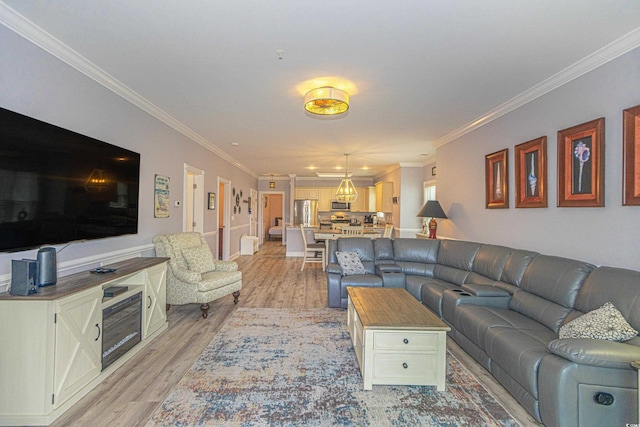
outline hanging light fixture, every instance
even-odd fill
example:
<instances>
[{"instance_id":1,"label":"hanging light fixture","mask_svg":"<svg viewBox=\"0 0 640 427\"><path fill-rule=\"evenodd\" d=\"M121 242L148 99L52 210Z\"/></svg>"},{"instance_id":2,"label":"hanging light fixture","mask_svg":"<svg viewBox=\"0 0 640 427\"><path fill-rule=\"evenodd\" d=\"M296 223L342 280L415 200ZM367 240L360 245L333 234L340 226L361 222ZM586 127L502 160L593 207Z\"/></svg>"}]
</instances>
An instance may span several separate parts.
<instances>
[{"instance_id":1,"label":"hanging light fixture","mask_svg":"<svg viewBox=\"0 0 640 427\"><path fill-rule=\"evenodd\" d=\"M276 187L276 183L273 179L273 173L271 176L271 181L269 183L269 188L271 189L275 189Z\"/></svg>"},{"instance_id":2,"label":"hanging light fixture","mask_svg":"<svg viewBox=\"0 0 640 427\"><path fill-rule=\"evenodd\" d=\"M309 113L320 115L336 115L344 113L349 109L349 96L345 91L328 86L326 86L308 91L305 95L304 102L304 107Z\"/></svg>"},{"instance_id":3,"label":"hanging light fixture","mask_svg":"<svg viewBox=\"0 0 640 427\"><path fill-rule=\"evenodd\" d=\"M85 189L89 192L101 192L107 189L108 183L104 170L100 169L93 169L92 173L89 176L85 182Z\"/></svg>"},{"instance_id":4,"label":"hanging light fixture","mask_svg":"<svg viewBox=\"0 0 640 427\"><path fill-rule=\"evenodd\" d=\"M345 154L346 159L345 176L342 180L335 194L336 200L340 202L353 202L357 200L358 194L355 186L349 177L348 172L348 154Z\"/></svg>"}]
</instances>

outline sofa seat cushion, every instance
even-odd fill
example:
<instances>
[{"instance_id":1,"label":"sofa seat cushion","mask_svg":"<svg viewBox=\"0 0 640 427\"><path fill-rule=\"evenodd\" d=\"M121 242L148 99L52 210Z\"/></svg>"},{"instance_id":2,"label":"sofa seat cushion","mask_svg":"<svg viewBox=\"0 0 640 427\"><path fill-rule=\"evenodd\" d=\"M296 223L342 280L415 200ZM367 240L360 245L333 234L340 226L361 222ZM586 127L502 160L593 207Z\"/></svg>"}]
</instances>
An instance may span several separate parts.
<instances>
[{"instance_id":1,"label":"sofa seat cushion","mask_svg":"<svg viewBox=\"0 0 640 427\"><path fill-rule=\"evenodd\" d=\"M485 349L487 332L492 328L498 327L518 329L535 330L539 330L543 331L548 329L534 320L520 314L511 310L468 304L457 305L454 315L454 319L447 319L454 327L460 333L478 347Z\"/></svg>"},{"instance_id":2,"label":"sofa seat cushion","mask_svg":"<svg viewBox=\"0 0 640 427\"><path fill-rule=\"evenodd\" d=\"M242 273L239 271L213 271L202 274L202 281L198 282L197 286L199 292L205 292L223 287L227 285L241 281L242 277Z\"/></svg>"},{"instance_id":3,"label":"sofa seat cushion","mask_svg":"<svg viewBox=\"0 0 640 427\"><path fill-rule=\"evenodd\" d=\"M347 289L348 286L361 287L382 287L382 278L376 275L366 274L362 275L344 276L341 279L341 298L348 298Z\"/></svg>"},{"instance_id":4,"label":"sofa seat cushion","mask_svg":"<svg viewBox=\"0 0 640 427\"><path fill-rule=\"evenodd\" d=\"M543 358L548 355L547 344L558 337L556 333L539 324L533 329L506 327L500 326L489 328L486 333L484 349L492 360L491 365L497 364L503 370L534 398L538 399L538 369Z\"/></svg>"},{"instance_id":5,"label":"sofa seat cushion","mask_svg":"<svg viewBox=\"0 0 640 427\"><path fill-rule=\"evenodd\" d=\"M418 276L406 276L407 291L409 290L411 281L417 282L412 286L417 289L419 284L419 292L420 298L418 298L424 305L439 316L442 317L442 303L444 291L448 289L456 289L460 288L446 281L435 278L430 278L424 277L418 280Z\"/></svg>"}]
</instances>

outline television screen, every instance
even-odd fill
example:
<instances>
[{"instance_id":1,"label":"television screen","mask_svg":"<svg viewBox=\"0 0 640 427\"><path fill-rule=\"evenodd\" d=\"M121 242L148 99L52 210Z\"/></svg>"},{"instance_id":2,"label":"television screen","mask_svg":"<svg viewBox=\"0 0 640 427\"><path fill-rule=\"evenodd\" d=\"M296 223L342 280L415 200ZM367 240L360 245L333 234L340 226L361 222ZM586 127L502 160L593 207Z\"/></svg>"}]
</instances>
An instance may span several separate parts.
<instances>
[{"instance_id":1,"label":"television screen","mask_svg":"<svg viewBox=\"0 0 640 427\"><path fill-rule=\"evenodd\" d=\"M140 154L4 109L0 108L0 251L13 251L60 243L137 233L140 159Z\"/></svg>"}]
</instances>

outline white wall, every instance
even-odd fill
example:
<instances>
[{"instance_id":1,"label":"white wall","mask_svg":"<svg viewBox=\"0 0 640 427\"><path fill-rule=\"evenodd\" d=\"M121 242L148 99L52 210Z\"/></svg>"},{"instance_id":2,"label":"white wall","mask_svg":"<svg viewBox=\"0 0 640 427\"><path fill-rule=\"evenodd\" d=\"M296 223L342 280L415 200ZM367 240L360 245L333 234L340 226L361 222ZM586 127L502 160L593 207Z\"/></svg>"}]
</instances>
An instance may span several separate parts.
<instances>
[{"instance_id":1,"label":"white wall","mask_svg":"<svg viewBox=\"0 0 640 427\"><path fill-rule=\"evenodd\" d=\"M256 188L258 180L200 146L121 98L89 78L4 27L0 26L0 43L3 59L0 63L0 106L73 131L138 152L141 156L139 231L137 235L111 238L72 244L58 255L58 265L64 267L61 276L67 271L112 257L135 255L139 253L152 256L151 240L154 235L182 231L182 207L172 207L168 220L153 217L153 187L154 173L170 176L171 202L183 199L183 164L187 163L205 171L205 192L217 192L217 177L221 176L232 181L232 186L248 197L250 188ZM232 222L230 253L235 255L239 250L240 235L250 229L247 205L242 203L242 214L235 216ZM15 253L0 253L0 292L9 280L11 259L35 258L35 250ZM211 244L217 241L217 211L205 210L204 232Z\"/></svg>"},{"instance_id":2,"label":"white wall","mask_svg":"<svg viewBox=\"0 0 640 427\"><path fill-rule=\"evenodd\" d=\"M640 48L631 52L512 112L438 149L437 154L437 190L438 198L450 219L439 221L439 235L461 239L499 244L587 261L599 265L606 265L636 269L640 269L640 207L622 206L622 110L640 104ZM605 117L605 208L557 208L557 132L600 117ZM548 189L549 207L545 209L515 209L514 146L544 135L548 137ZM504 148L509 148L509 209L485 209L484 172L484 156Z\"/></svg>"}]
</instances>

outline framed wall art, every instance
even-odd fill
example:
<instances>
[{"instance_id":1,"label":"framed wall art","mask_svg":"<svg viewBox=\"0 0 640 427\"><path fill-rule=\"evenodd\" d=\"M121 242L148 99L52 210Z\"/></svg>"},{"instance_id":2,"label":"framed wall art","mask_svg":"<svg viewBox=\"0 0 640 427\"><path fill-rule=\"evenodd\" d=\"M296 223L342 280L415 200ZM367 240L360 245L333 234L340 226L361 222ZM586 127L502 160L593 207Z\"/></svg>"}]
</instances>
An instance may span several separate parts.
<instances>
[{"instance_id":1,"label":"framed wall art","mask_svg":"<svg viewBox=\"0 0 640 427\"><path fill-rule=\"evenodd\" d=\"M623 205L640 205L640 105L623 110Z\"/></svg>"},{"instance_id":2,"label":"framed wall art","mask_svg":"<svg viewBox=\"0 0 640 427\"><path fill-rule=\"evenodd\" d=\"M170 213L169 206L170 189L169 188L170 178L166 176L160 175L155 175L154 182L154 217L159 218L168 218Z\"/></svg>"},{"instance_id":3,"label":"framed wall art","mask_svg":"<svg viewBox=\"0 0 640 427\"><path fill-rule=\"evenodd\" d=\"M486 208L490 209L509 208L508 181L508 149L504 149L485 156L485 182Z\"/></svg>"},{"instance_id":4,"label":"framed wall art","mask_svg":"<svg viewBox=\"0 0 640 427\"><path fill-rule=\"evenodd\" d=\"M216 194L211 192L209 192L208 195L208 209L211 210L215 210L215 200Z\"/></svg>"},{"instance_id":5,"label":"framed wall art","mask_svg":"<svg viewBox=\"0 0 640 427\"><path fill-rule=\"evenodd\" d=\"M603 117L558 132L558 207L604 207L604 131L605 121Z\"/></svg>"},{"instance_id":6,"label":"framed wall art","mask_svg":"<svg viewBox=\"0 0 640 427\"><path fill-rule=\"evenodd\" d=\"M547 137L543 136L535 139L515 146L515 164L516 186L516 208L544 208L548 207L547 194Z\"/></svg>"}]
</instances>

